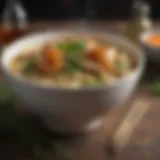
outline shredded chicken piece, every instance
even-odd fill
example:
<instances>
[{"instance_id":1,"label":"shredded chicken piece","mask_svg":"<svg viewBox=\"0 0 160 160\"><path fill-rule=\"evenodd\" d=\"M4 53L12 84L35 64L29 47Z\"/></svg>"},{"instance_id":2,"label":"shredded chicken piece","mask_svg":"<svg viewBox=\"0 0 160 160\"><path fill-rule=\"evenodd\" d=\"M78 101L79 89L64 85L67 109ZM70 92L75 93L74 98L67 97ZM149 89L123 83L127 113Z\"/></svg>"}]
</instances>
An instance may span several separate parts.
<instances>
[{"instance_id":1,"label":"shredded chicken piece","mask_svg":"<svg viewBox=\"0 0 160 160\"><path fill-rule=\"evenodd\" d=\"M92 40L88 40L87 45L88 50L90 50L94 49L98 46L97 42L91 39Z\"/></svg>"},{"instance_id":2,"label":"shredded chicken piece","mask_svg":"<svg viewBox=\"0 0 160 160\"><path fill-rule=\"evenodd\" d=\"M107 70L110 72L115 73L116 71L115 66L115 62L117 55L116 50L114 48L110 47L111 48L100 46L98 47L93 49L89 51L88 58L101 65Z\"/></svg>"},{"instance_id":3,"label":"shredded chicken piece","mask_svg":"<svg viewBox=\"0 0 160 160\"><path fill-rule=\"evenodd\" d=\"M64 63L63 54L61 50L52 45L48 45L44 47L42 51L41 58L39 65L40 68L45 72L59 72L63 69L64 65Z\"/></svg>"}]
</instances>

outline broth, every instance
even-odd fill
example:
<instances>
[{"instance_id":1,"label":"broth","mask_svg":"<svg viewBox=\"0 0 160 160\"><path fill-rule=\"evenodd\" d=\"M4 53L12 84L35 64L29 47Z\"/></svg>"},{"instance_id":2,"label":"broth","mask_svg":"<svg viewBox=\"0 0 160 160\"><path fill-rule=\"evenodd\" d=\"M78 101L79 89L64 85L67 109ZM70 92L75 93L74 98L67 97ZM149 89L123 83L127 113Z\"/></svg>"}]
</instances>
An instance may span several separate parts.
<instances>
[{"instance_id":1,"label":"broth","mask_svg":"<svg viewBox=\"0 0 160 160\"><path fill-rule=\"evenodd\" d=\"M131 55L121 48L115 46L104 41L103 42L96 39L89 38L87 39L78 38L80 39L70 38L67 37L62 40L58 40L53 42L47 42L39 49L34 49L31 51L24 53L22 53L13 59L9 65L9 69L16 75L28 80L44 86L52 86L66 88L80 88L85 87L96 86L102 84L107 84L109 85L116 82L116 81L130 73L131 73L134 67L133 62Z\"/></svg>"}]
</instances>

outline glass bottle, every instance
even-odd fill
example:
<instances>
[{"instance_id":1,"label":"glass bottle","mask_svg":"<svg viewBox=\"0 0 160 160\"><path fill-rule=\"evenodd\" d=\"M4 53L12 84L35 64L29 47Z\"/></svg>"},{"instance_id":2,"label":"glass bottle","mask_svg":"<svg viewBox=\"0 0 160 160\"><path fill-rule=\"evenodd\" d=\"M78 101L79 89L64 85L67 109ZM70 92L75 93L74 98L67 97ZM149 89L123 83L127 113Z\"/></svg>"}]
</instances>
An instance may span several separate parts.
<instances>
[{"instance_id":1,"label":"glass bottle","mask_svg":"<svg viewBox=\"0 0 160 160\"><path fill-rule=\"evenodd\" d=\"M79 21L78 25L77 23L77 28L81 30L87 31L88 32L92 32L90 31L94 28L94 24L93 22L96 17L97 13L97 8L95 7L94 0L86 0L84 4L84 11L80 20Z\"/></svg>"},{"instance_id":2,"label":"glass bottle","mask_svg":"<svg viewBox=\"0 0 160 160\"><path fill-rule=\"evenodd\" d=\"M27 30L27 14L25 10L22 5L21 1L19 0L7 0L6 3L6 4L2 13L0 31L0 45L5 45L11 42L15 39L25 34L26 34Z\"/></svg>"},{"instance_id":3,"label":"glass bottle","mask_svg":"<svg viewBox=\"0 0 160 160\"><path fill-rule=\"evenodd\" d=\"M135 42L137 44L139 44L140 40L140 35L147 30L149 30L150 29L152 25L151 20L149 15L150 13L150 8L149 4L144 1L139 0L135 0L137 1L134 1L132 8L132 15L128 23L127 28L127 33L126 33L128 38Z\"/></svg>"}]
</instances>

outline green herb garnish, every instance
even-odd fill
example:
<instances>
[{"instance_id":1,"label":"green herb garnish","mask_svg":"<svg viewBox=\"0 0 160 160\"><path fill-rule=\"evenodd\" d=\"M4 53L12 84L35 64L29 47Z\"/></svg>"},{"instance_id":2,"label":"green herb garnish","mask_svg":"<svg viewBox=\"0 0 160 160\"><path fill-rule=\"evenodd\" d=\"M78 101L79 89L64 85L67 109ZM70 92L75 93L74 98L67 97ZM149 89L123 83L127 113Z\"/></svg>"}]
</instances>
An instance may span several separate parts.
<instances>
[{"instance_id":1,"label":"green herb garnish","mask_svg":"<svg viewBox=\"0 0 160 160\"><path fill-rule=\"evenodd\" d=\"M84 59L84 55L83 53L86 49L87 47L84 41L71 41L73 42L61 43L63 44L58 44L57 47L65 52L66 66L66 72L71 72L71 73L79 71L82 71L83 70L82 63Z\"/></svg>"},{"instance_id":2,"label":"green herb garnish","mask_svg":"<svg viewBox=\"0 0 160 160\"><path fill-rule=\"evenodd\" d=\"M88 80L84 80L83 83L83 87L89 87L98 85L102 83L102 79L98 76L96 77L94 78L96 79Z\"/></svg>"},{"instance_id":3,"label":"green herb garnish","mask_svg":"<svg viewBox=\"0 0 160 160\"><path fill-rule=\"evenodd\" d=\"M72 73L70 74L80 71L82 71L83 67L81 63L81 61L80 63L77 59L77 61L70 59L68 59L67 62L65 70L66 73Z\"/></svg>"},{"instance_id":4,"label":"green herb garnish","mask_svg":"<svg viewBox=\"0 0 160 160\"><path fill-rule=\"evenodd\" d=\"M37 67L36 62L36 58L33 56L31 57L25 62L23 67L22 70L23 72L28 73L34 72Z\"/></svg>"},{"instance_id":5,"label":"green herb garnish","mask_svg":"<svg viewBox=\"0 0 160 160\"><path fill-rule=\"evenodd\" d=\"M116 67L121 70L125 70L129 68L129 64L124 62L120 60L117 60L116 63Z\"/></svg>"},{"instance_id":6,"label":"green herb garnish","mask_svg":"<svg viewBox=\"0 0 160 160\"><path fill-rule=\"evenodd\" d=\"M86 48L86 43L83 41L71 41L73 42L69 42L57 44L57 47L67 53L73 53L79 51L77 52L81 52L85 50Z\"/></svg>"}]
</instances>

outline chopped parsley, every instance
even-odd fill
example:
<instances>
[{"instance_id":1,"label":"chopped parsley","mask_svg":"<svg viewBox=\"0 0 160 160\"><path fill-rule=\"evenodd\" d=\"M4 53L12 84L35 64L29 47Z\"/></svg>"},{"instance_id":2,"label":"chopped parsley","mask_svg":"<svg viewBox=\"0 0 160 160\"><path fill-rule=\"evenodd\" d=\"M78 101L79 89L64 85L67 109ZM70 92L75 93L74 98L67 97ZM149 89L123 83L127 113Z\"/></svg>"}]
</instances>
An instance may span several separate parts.
<instances>
[{"instance_id":1,"label":"chopped parsley","mask_svg":"<svg viewBox=\"0 0 160 160\"><path fill-rule=\"evenodd\" d=\"M25 62L23 66L22 71L22 72L29 73L34 72L37 67L36 60L37 59L33 56L32 56L27 60Z\"/></svg>"},{"instance_id":2,"label":"chopped parsley","mask_svg":"<svg viewBox=\"0 0 160 160\"><path fill-rule=\"evenodd\" d=\"M62 50L63 50L64 54L65 52L66 67L65 71L67 72L71 72L71 73L79 71L82 71L83 69L82 63L84 59L84 55L83 53L86 49L87 47L84 41L74 41L65 43L57 44L57 47Z\"/></svg>"}]
</instances>

